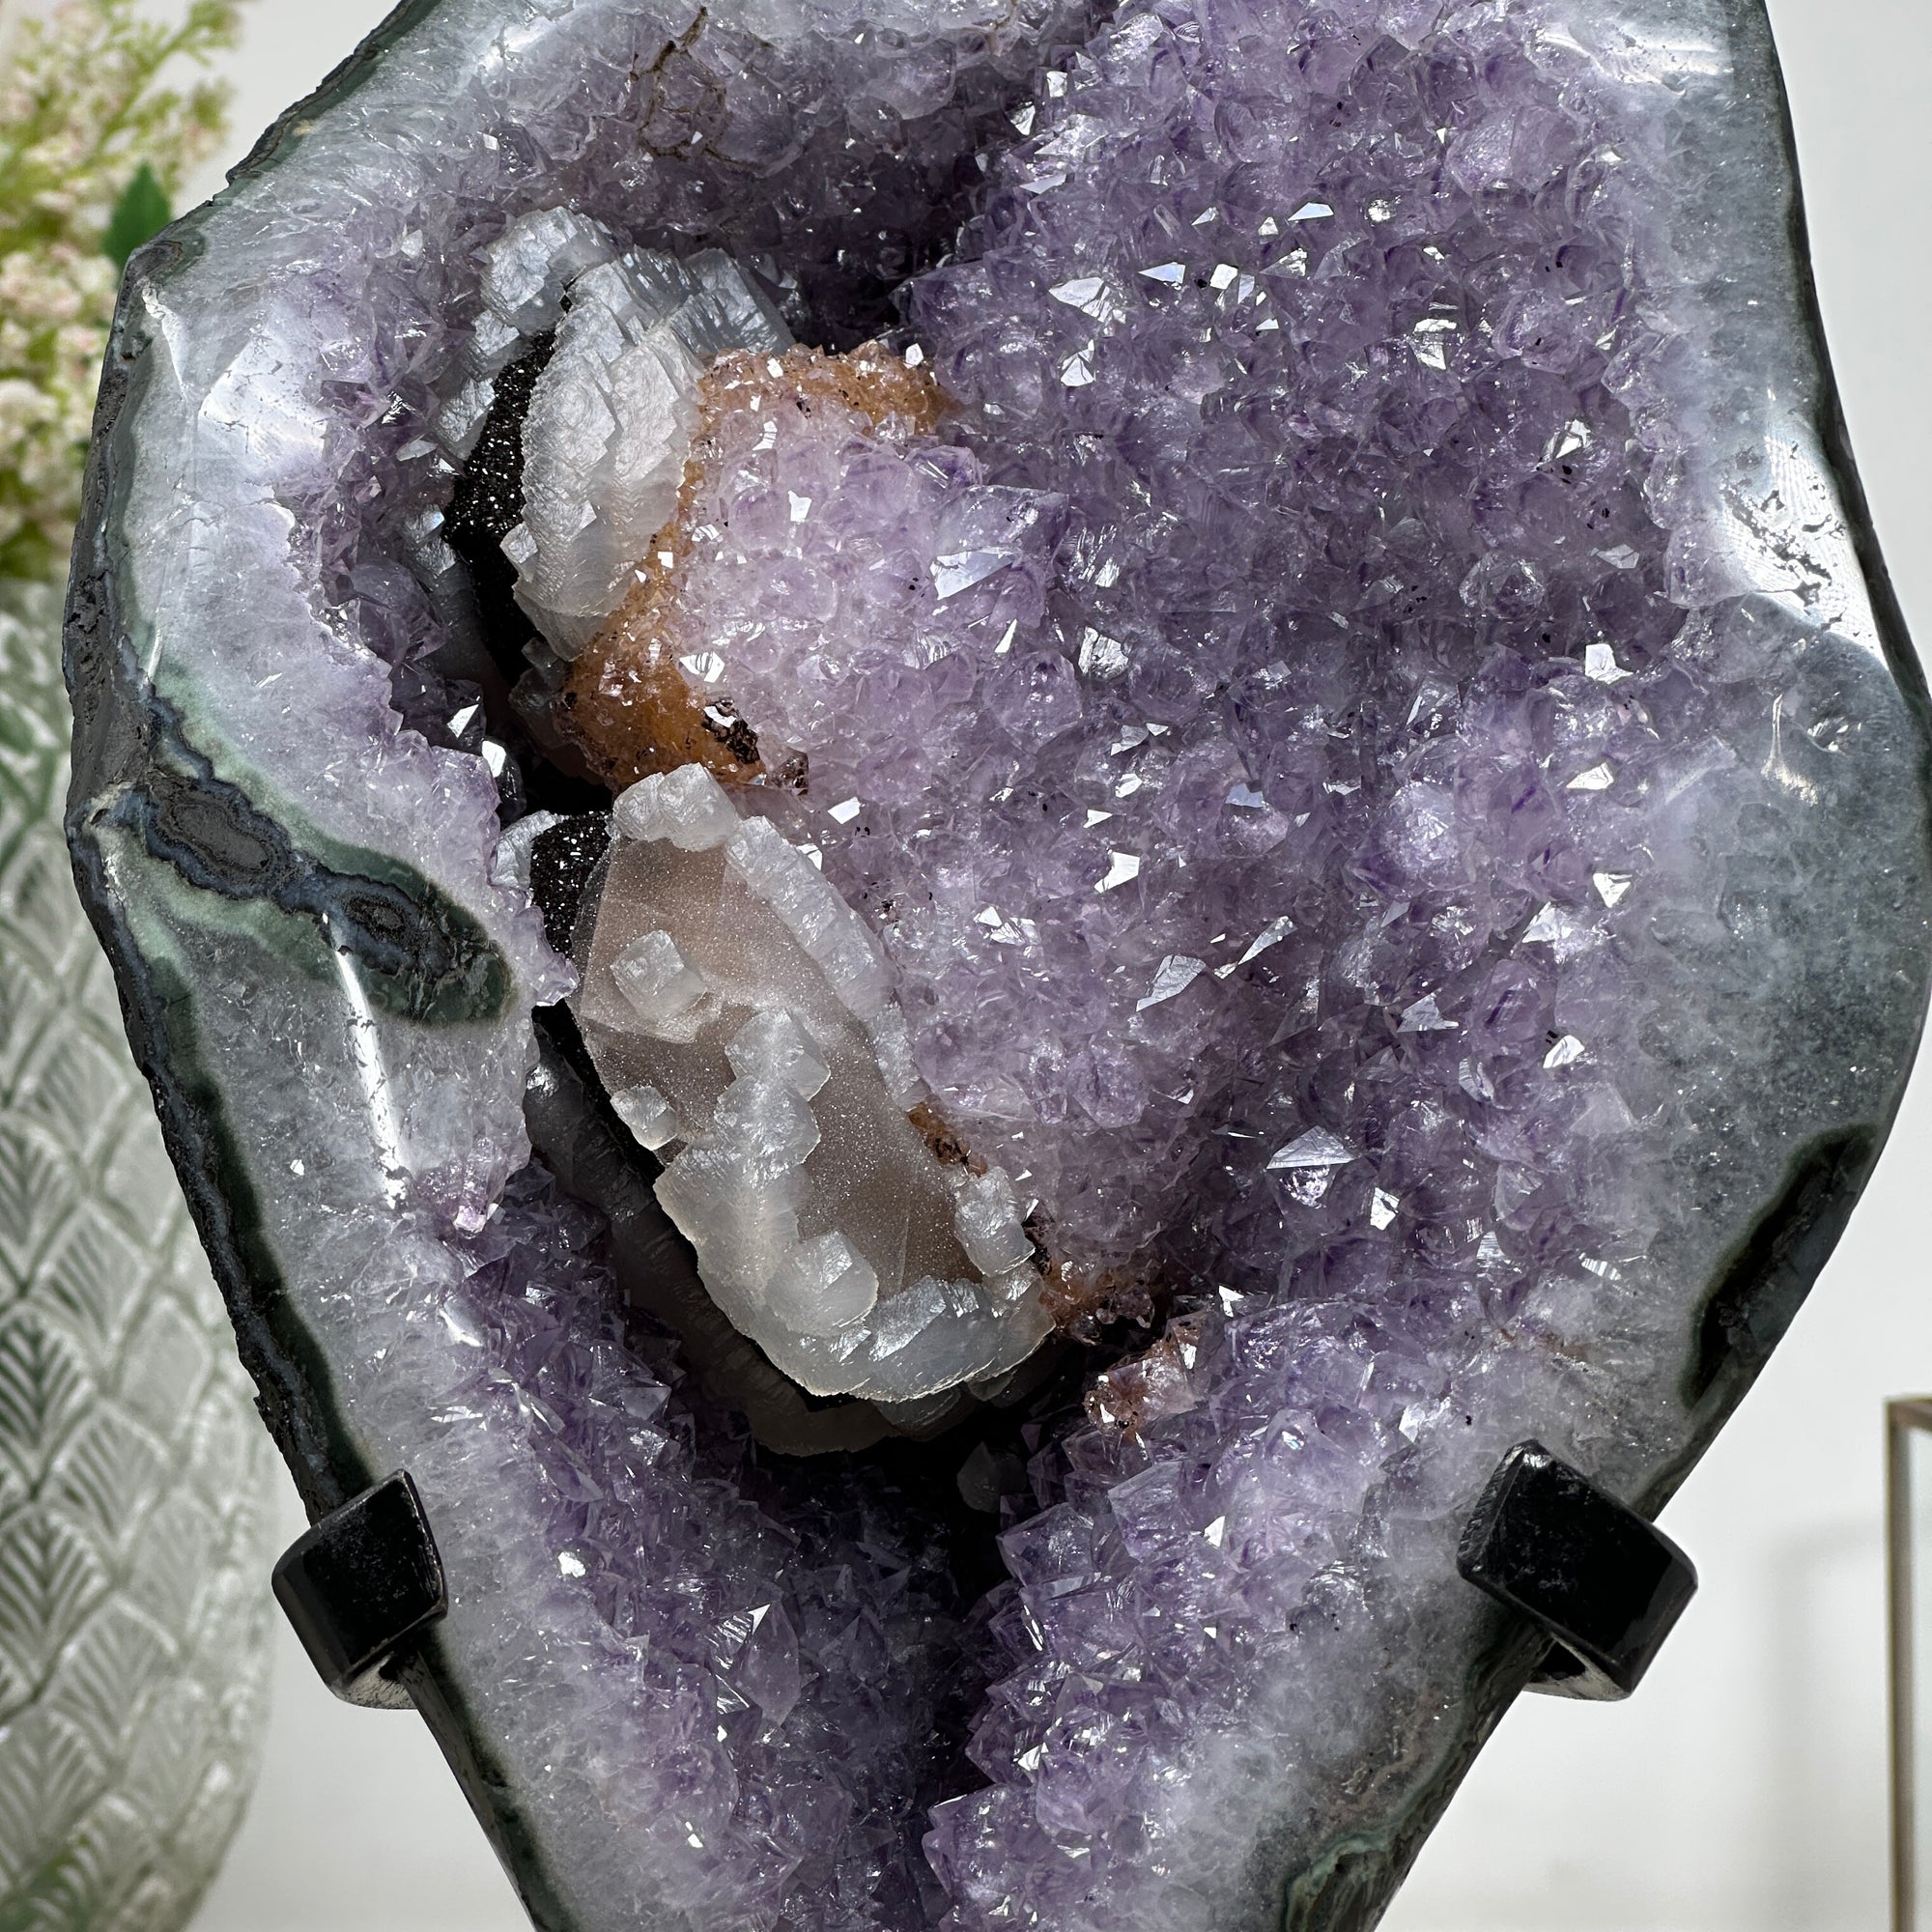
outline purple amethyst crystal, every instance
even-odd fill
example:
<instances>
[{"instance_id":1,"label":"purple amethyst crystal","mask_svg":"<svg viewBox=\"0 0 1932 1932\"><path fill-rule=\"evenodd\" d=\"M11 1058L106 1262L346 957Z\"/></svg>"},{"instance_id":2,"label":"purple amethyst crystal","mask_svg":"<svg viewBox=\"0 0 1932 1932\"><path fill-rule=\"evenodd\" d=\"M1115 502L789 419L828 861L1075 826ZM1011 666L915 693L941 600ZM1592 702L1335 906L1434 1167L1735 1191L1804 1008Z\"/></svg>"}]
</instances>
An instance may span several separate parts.
<instances>
[{"instance_id":1,"label":"purple amethyst crystal","mask_svg":"<svg viewBox=\"0 0 1932 1932\"><path fill-rule=\"evenodd\" d=\"M136 259L110 355L70 619L76 866L270 1423L317 1513L407 1466L438 1536L452 1607L404 1674L542 1926L740 1932L1234 1932L1367 1927L1543 1644L1456 1575L1457 1539L1502 1453L1530 1435L1646 1515L1666 1500L1783 1333L1874 1162L1918 1037L1931 916L1923 694L1862 519L1809 305L1774 54L1757 0L1126 0L1117 9L438 0L401 14L204 209ZM662 571L667 676L701 734L610 810L568 723L586 640ZM888 1118L948 1147L942 1260L889 1280L874 1233L896 1179L841 1219L825 1207ZM724 980L778 931L693 937L738 880L823 976L782 1008ZM796 386L872 342L945 407L873 415ZM664 1045L701 1047L719 1027L707 1089ZM781 1255L787 1328L756 1325Z\"/></svg>"}]
</instances>

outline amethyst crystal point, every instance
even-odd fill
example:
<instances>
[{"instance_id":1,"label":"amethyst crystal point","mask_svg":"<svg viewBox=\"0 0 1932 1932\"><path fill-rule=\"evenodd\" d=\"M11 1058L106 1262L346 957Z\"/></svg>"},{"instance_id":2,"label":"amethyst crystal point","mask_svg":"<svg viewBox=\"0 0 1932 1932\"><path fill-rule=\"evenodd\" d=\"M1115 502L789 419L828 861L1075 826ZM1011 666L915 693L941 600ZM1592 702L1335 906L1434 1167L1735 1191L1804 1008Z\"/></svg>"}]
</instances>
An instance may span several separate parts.
<instances>
[{"instance_id":1,"label":"amethyst crystal point","mask_svg":"<svg viewBox=\"0 0 1932 1932\"><path fill-rule=\"evenodd\" d=\"M1861 520L1807 302L1774 57L1757 0L1125 0L1116 9L437 0L406 10L206 208L136 259L109 362L70 621L76 865L269 1418L317 1514L407 1468L442 1555L450 1605L405 1675L545 1927L1332 1929L1369 1923L1545 1641L1456 1575L1461 1531L1504 1450L1533 1437L1611 1497L1654 1513L1739 1398L1796 1311L1876 1156L1917 1039L1929 958L1924 702Z\"/></svg>"}]
</instances>

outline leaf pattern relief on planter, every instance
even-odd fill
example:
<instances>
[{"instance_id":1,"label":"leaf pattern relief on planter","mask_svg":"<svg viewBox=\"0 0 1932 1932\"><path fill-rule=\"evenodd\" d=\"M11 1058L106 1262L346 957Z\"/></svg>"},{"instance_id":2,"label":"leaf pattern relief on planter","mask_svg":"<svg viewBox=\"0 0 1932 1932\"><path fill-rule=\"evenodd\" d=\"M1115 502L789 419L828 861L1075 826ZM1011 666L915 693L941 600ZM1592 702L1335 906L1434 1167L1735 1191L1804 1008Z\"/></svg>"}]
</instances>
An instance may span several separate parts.
<instances>
[{"instance_id":1,"label":"leaf pattern relief on planter","mask_svg":"<svg viewBox=\"0 0 1932 1932\"><path fill-rule=\"evenodd\" d=\"M149 1092L129 1060L111 975L81 911L61 829L71 724L59 667L60 593L45 583L0 583L0 1924L44 1932L172 1932L185 1924L218 1865L252 1788L267 1714L271 1475L226 1316L160 1139Z\"/></svg>"},{"instance_id":2,"label":"leaf pattern relief on planter","mask_svg":"<svg viewBox=\"0 0 1932 1932\"><path fill-rule=\"evenodd\" d=\"M545 1928L1337 1932L1371 1923L1542 1646L1456 1574L1460 1531L1505 1450L1527 1437L1646 1515L1662 1507L1792 1321L1875 1161L1918 1042L1931 952L1924 693L1869 536L1814 321L1775 55L1759 0L1135 0L1113 9L448 0L407 8L204 209L134 256L110 355L69 622L75 865L272 1429L316 1511L407 1466L439 1541L451 1605L406 1677ZM971 1178L927 1303L966 1320L1006 1281L1020 1318L949 1362L891 1363L913 1293L835 1212L842 1095L902 1154ZM783 1012L730 976L757 951L794 976ZM826 1365L861 1322L865 1374ZM756 1325L781 1289L794 1333Z\"/></svg>"}]
</instances>

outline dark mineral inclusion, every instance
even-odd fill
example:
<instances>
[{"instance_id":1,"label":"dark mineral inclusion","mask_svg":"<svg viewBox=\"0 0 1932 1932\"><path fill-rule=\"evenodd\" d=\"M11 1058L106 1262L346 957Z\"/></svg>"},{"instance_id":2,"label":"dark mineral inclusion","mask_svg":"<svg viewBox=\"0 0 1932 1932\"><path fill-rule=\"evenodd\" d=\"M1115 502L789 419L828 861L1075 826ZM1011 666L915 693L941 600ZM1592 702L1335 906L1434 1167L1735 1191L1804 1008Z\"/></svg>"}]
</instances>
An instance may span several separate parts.
<instances>
[{"instance_id":1,"label":"dark mineral inclusion","mask_svg":"<svg viewBox=\"0 0 1932 1932\"><path fill-rule=\"evenodd\" d=\"M1817 339L1775 57L1757 0L1125 0L1114 9L443 0L411 6L262 145L228 191L135 258L109 356L70 614L75 864L270 1423L318 1514L407 1468L436 1535L449 1605L403 1674L544 1927L1212 1932L1367 1926L1547 1639L1458 1577L1458 1538L1504 1451L1529 1438L1647 1516L1666 1499L1783 1332L1872 1166L1917 1042L1928 958L1924 696L1866 528ZM739 263L800 341L839 352L879 333L948 399L938 432L894 439L799 411L691 477L690 679L718 679L784 783L740 790L866 925L935 1114L1023 1191L1030 1240L1113 1286L1024 1372L940 1427L787 1383L706 1297L560 1002L574 985L497 836L526 799L593 792L544 731L555 668L440 526L507 371L559 324L571 265L501 238L564 232Z\"/></svg>"}]
</instances>

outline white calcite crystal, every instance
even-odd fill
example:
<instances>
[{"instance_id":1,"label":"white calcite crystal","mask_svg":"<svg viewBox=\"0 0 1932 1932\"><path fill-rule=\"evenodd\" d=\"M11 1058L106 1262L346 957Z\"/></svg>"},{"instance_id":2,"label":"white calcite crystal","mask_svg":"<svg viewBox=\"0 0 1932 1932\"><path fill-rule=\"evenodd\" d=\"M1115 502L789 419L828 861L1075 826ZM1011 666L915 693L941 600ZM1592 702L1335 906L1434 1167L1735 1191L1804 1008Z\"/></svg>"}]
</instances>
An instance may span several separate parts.
<instances>
[{"instance_id":1,"label":"white calcite crystal","mask_svg":"<svg viewBox=\"0 0 1932 1932\"><path fill-rule=\"evenodd\" d=\"M835 1230L796 1243L767 1282L765 1293L776 1321L805 1336L833 1338L867 1317L878 1302L877 1274L840 1232Z\"/></svg>"},{"instance_id":2,"label":"white calcite crystal","mask_svg":"<svg viewBox=\"0 0 1932 1932\"><path fill-rule=\"evenodd\" d=\"M658 1090L646 1083L631 1088L620 1089L611 1094L611 1106L641 1147L653 1151L682 1137L683 1129L675 1109Z\"/></svg>"},{"instance_id":3,"label":"white calcite crystal","mask_svg":"<svg viewBox=\"0 0 1932 1932\"><path fill-rule=\"evenodd\" d=\"M904 1404L999 1378L1029 1356L1051 1329L1013 1182L1002 1170L941 1162L907 1115L925 1095L906 1054L904 1018L887 993L882 954L864 923L808 859L766 819L742 816L709 772L692 764L630 787L612 810L617 836L593 919L581 922L578 1018L619 1114L646 1149L680 1143L657 1183L658 1199L696 1249L704 1284L731 1321L780 1370L815 1395L856 1394L883 1404Z\"/></svg>"},{"instance_id":4,"label":"white calcite crystal","mask_svg":"<svg viewBox=\"0 0 1932 1932\"><path fill-rule=\"evenodd\" d=\"M494 313L514 319L525 336L561 306L551 357L538 378L524 425L524 518L502 541L519 574L518 600L560 657L574 656L618 606L649 541L671 518L696 424L697 377L725 349L785 350L792 340L781 318L734 262L714 248L683 260L662 251L633 250L618 256L602 229L554 209L519 223L511 249L497 243L486 291Z\"/></svg>"},{"instance_id":5,"label":"white calcite crystal","mask_svg":"<svg viewBox=\"0 0 1932 1932\"><path fill-rule=\"evenodd\" d=\"M660 1038L689 1037L685 1017L707 989L703 975L685 960L670 933L655 928L628 942L609 964L610 975L630 1006L641 1030Z\"/></svg>"}]
</instances>

